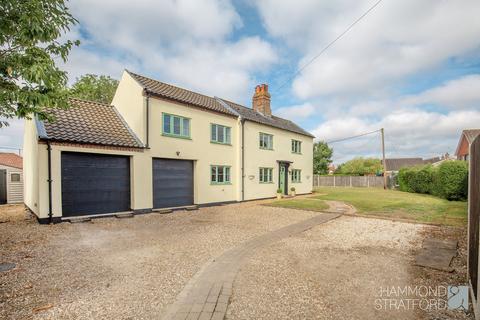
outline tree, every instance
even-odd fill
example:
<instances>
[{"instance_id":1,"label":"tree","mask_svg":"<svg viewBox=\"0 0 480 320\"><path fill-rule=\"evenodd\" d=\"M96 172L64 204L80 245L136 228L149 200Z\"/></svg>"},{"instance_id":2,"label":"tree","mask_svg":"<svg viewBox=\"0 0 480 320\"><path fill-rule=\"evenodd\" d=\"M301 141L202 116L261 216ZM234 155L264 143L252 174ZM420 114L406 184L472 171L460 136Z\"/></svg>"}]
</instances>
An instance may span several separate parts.
<instances>
[{"instance_id":1,"label":"tree","mask_svg":"<svg viewBox=\"0 0 480 320\"><path fill-rule=\"evenodd\" d=\"M112 100L118 85L118 80L112 78L108 76L100 75L87 74L77 79L75 83L70 90L71 95L76 98L110 104Z\"/></svg>"},{"instance_id":2,"label":"tree","mask_svg":"<svg viewBox=\"0 0 480 320\"><path fill-rule=\"evenodd\" d=\"M67 74L56 66L55 59L59 58L65 62L73 46L79 45L79 41L67 41L60 43L57 39L65 34L77 21L69 12L64 0L1 0L0 6L0 117L9 119L17 117L26 118L35 115L42 119L49 119L48 108L57 107L64 108L68 107L68 96L66 88ZM0 126L8 125L8 121L1 121Z\"/></svg>"},{"instance_id":3,"label":"tree","mask_svg":"<svg viewBox=\"0 0 480 320\"><path fill-rule=\"evenodd\" d=\"M328 174L328 166L332 162L331 158L333 154L333 149L329 147L326 142L321 141L314 144L313 149L313 168L314 174Z\"/></svg>"},{"instance_id":4,"label":"tree","mask_svg":"<svg viewBox=\"0 0 480 320\"><path fill-rule=\"evenodd\" d=\"M337 170L338 173L349 175L363 175L376 174L382 172L382 167L381 160L374 158L366 158L358 157L341 164Z\"/></svg>"}]
</instances>

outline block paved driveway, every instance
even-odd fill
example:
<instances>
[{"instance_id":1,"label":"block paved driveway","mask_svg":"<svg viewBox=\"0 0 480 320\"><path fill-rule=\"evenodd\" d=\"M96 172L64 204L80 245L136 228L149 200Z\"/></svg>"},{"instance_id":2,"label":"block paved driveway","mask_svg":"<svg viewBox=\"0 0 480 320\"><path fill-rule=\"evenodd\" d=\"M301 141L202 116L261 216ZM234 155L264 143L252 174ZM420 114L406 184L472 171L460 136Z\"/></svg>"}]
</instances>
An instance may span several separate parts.
<instances>
[{"instance_id":1,"label":"block paved driveway","mask_svg":"<svg viewBox=\"0 0 480 320\"><path fill-rule=\"evenodd\" d=\"M411 282L414 276L412 251L419 246L423 226L382 220L359 218L263 206L261 202L250 202L163 215L154 213L127 219L106 218L84 223L42 226L31 220L15 219L0 224L1 262L15 262L17 269L0 274L0 319L282 319L327 318L362 319L367 317L383 319L386 313L374 309L374 297L381 285L403 285ZM415 319L415 314L411 312L395 313L397 319Z\"/></svg>"}]
</instances>

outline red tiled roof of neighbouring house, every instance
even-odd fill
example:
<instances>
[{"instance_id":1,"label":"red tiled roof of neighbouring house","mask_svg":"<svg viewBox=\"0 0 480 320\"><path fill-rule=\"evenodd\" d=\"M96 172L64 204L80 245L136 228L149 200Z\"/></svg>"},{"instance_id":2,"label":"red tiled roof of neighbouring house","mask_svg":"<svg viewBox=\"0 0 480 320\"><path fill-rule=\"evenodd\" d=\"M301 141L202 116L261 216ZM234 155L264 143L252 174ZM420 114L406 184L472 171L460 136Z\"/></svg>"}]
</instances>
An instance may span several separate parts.
<instances>
[{"instance_id":1,"label":"red tiled roof of neighbouring house","mask_svg":"<svg viewBox=\"0 0 480 320\"><path fill-rule=\"evenodd\" d=\"M40 139L61 142L68 142L109 146L121 147L144 148L143 144L133 132L115 108L114 106L95 102L77 99L70 99L70 108L66 109L52 109L50 112L54 118L53 122L44 121L39 124L44 127L39 130L44 133L40 135Z\"/></svg>"},{"instance_id":2,"label":"red tiled roof of neighbouring house","mask_svg":"<svg viewBox=\"0 0 480 320\"><path fill-rule=\"evenodd\" d=\"M23 167L23 158L20 156L16 154L12 153L0 153L0 165L1 165L22 169Z\"/></svg>"}]
</instances>

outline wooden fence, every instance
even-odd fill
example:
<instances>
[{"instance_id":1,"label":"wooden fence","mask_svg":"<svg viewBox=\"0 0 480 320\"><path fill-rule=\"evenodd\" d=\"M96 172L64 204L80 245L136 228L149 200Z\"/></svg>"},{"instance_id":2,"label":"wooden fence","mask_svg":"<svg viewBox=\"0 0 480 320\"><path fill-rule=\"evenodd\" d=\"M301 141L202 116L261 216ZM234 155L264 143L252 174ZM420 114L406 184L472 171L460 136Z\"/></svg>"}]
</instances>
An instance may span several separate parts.
<instances>
[{"instance_id":1,"label":"wooden fence","mask_svg":"<svg viewBox=\"0 0 480 320\"><path fill-rule=\"evenodd\" d=\"M479 252L480 246L479 241L480 219L480 137L479 135L470 146L469 175L468 213L468 271L470 283L472 287L475 299L478 299L478 274Z\"/></svg>"},{"instance_id":2,"label":"wooden fence","mask_svg":"<svg viewBox=\"0 0 480 320\"><path fill-rule=\"evenodd\" d=\"M370 187L383 188L384 184L383 177L381 176L340 176L330 175L328 176L314 175L313 182L314 187L326 186L331 187ZM388 176L387 185L391 186L393 182L391 178Z\"/></svg>"}]
</instances>

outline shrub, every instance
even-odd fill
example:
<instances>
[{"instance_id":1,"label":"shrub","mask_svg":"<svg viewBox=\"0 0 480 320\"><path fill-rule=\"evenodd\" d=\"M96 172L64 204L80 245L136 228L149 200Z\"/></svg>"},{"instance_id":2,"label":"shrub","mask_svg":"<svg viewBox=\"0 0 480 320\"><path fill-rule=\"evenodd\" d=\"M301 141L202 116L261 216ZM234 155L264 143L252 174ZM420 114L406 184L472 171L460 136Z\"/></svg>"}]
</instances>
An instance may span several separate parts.
<instances>
[{"instance_id":1,"label":"shrub","mask_svg":"<svg viewBox=\"0 0 480 320\"><path fill-rule=\"evenodd\" d=\"M410 168L404 168L399 171L398 178L399 190L408 192L430 194L450 200L462 200L467 198L468 186L468 172L467 163L460 161L445 161L438 167L434 167L430 165Z\"/></svg>"},{"instance_id":2,"label":"shrub","mask_svg":"<svg viewBox=\"0 0 480 320\"><path fill-rule=\"evenodd\" d=\"M468 190L468 170L467 163L462 161L446 161L439 166L437 174L435 178L435 184L434 193L449 200L462 200L467 198Z\"/></svg>"},{"instance_id":3,"label":"shrub","mask_svg":"<svg viewBox=\"0 0 480 320\"><path fill-rule=\"evenodd\" d=\"M433 178L434 172L434 168L430 165L425 166L421 166L410 168L404 168L400 170L398 178L400 190L408 192L421 193L425 194L429 193L432 189Z\"/></svg>"}]
</instances>

